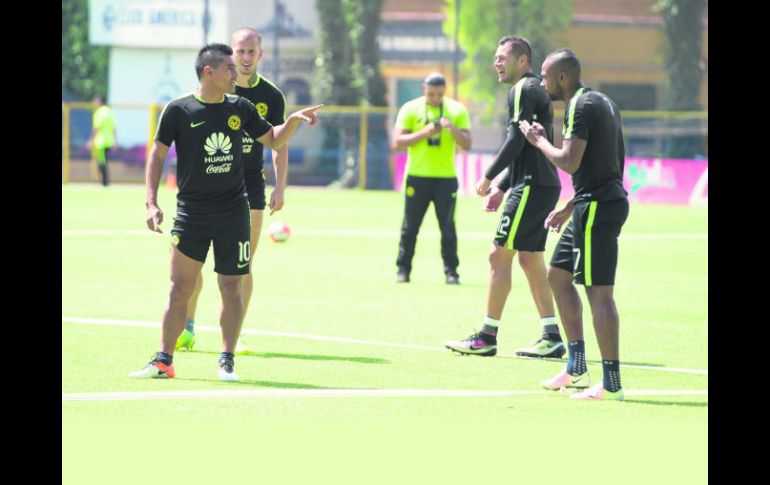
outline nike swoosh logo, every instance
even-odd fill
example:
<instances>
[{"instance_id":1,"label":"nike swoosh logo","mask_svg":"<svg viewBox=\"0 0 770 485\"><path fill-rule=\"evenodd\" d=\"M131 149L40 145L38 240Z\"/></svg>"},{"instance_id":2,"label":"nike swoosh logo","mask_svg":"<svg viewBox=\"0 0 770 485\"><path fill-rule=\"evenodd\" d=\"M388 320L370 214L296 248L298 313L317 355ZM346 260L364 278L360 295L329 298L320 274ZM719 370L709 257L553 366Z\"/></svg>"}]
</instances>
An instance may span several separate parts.
<instances>
[{"instance_id":1,"label":"nike swoosh logo","mask_svg":"<svg viewBox=\"0 0 770 485\"><path fill-rule=\"evenodd\" d=\"M248 266L249 263L248 262L243 264L238 263L237 266L238 269L241 269L247 266Z\"/></svg>"},{"instance_id":2,"label":"nike swoosh logo","mask_svg":"<svg viewBox=\"0 0 770 485\"><path fill-rule=\"evenodd\" d=\"M576 379L571 379L572 384L578 383L579 382L583 380L583 376L580 377Z\"/></svg>"},{"instance_id":3,"label":"nike swoosh logo","mask_svg":"<svg viewBox=\"0 0 770 485\"><path fill-rule=\"evenodd\" d=\"M194 128L201 125L205 123L205 121L198 123L192 123L192 121L190 125L192 129L193 128Z\"/></svg>"}]
</instances>

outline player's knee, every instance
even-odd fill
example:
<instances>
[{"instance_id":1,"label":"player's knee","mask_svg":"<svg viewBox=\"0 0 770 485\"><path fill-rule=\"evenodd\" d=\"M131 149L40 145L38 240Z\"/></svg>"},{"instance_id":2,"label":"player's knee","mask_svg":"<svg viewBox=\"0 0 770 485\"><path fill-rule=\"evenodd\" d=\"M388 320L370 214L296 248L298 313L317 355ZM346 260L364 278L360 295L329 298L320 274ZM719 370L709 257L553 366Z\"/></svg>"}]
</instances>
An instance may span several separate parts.
<instances>
[{"instance_id":1,"label":"player's knee","mask_svg":"<svg viewBox=\"0 0 770 485\"><path fill-rule=\"evenodd\" d=\"M613 291L614 287L610 286L586 286L586 292L587 296L592 306L601 309L614 309L615 305Z\"/></svg>"},{"instance_id":2,"label":"player's knee","mask_svg":"<svg viewBox=\"0 0 770 485\"><path fill-rule=\"evenodd\" d=\"M186 280L178 280L176 281L172 281L170 292L170 300L175 303L187 302L191 297L195 288L195 280L188 281Z\"/></svg>"},{"instance_id":3,"label":"player's knee","mask_svg":"<svg viewBox=\"0 0 770 485\"><path fill-rule=\"evenodd\" d=\"M513 257L515 253L512 251L493 243L492 248L489 253L488 258L489 263L492 270L506 269L510 266Z\"/></svg>"},{"instance_id":4,"label":"player's knee","mask_svg":"<svg viewBox=\"0 0 770 485\"><path fill-rule=\"evenodd\" d=\"M536 269L544 264L541 262L542 258L542 253L522 251L520 251L518 259L520 267L526 272Z\"/></svg>"},{"instance_id":5,"label":"player's knee","mask_svg":"<svg viewBox=\"0 0 770 485\"><path fill-rule=\"evenodd\" d=\"M569 287L573 285L573 279L572 274L562 269L551 266L549 266L547 270L547 279L551 288L555 290Z\"/></svg>"},{"instance_id":6,"label":"player's knee","mask_svg":"<svg viewBox=\"0 0 770 485\"><path fill-rule=\"evenodd\" d=\"M220 291L223 297L240 297L241 293L242 283L242 277L224 277L220 276L219 281L219 285Z\"/></svg>"}]
</instances>

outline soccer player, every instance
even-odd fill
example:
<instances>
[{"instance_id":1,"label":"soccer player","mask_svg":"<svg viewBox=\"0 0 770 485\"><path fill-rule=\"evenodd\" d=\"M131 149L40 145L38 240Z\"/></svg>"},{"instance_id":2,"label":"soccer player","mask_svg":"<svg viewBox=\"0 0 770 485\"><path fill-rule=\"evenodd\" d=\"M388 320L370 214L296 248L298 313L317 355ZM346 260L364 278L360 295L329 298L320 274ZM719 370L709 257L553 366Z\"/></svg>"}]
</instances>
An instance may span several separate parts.
<instances>
[{"instance_id":1,"label":"soccer player","mask_svg":"<svg viewBox=\"0 0 770 485\"><path fill-rule=\"evenodd\" d=\"M314 125L317 121L316 106L292 113L284 124L273 127L261 117L254 106L244 98L227 94L233 92L236 71L232 48L223 44L207 44L199 52L194 65L200 82L196 92L171 101L161 114L157 135L148 157L146 172L146 224L151 231L160 232L163 215L157 201L157 192L164 159L171 144L176 143L179 190L177 196L177 212L171 232L171 289L163 315L160 351L144 368L129 376L141 378L171 378L175 376L172 360L176 341L184 327L187 305L213 240L215 265L222 301L220 320L223 342L223 351L219 359L219 379L229 381L238 380L234 368L234 351L243 320L242 276L248 273L250 260L249 225L249 209L241 163L244 133L274 149L279 149L287 143L302 121Z\"/></svg>"},{"instance_id":2,"label":"soccer player","mask_svg":"<svg viewBox=\"0 0 770 485\"><path fill-rule=\"evenodd\" d=\"M241 28L232 33L231 44L237 72L235 94L244 97L255 105L260 115L275 126L283 123L285 114L285 99L282 92L273 84L257 72L258 63L262 57L261 36L256 30L249 28ZM261 143L244 134L242 163L243 163L246 188L250 209L250 249L253 254L256 250L260 236L266 204L263 147ZM277 150L271 150L276 183L270 197L270 215L282 209L287 179L288 155L288 144ZM184 330L177 340L176 348L192 350L195 343L194 323L197 303L203 283L202 276L197 280L194 292L190 299ZM252 264L242 283L244 316L248 309L253 289ZM249 350L240 336L236 346L235 354L248 354Z\"/></svg>"},{"instance_id":3,"label":"soccer player","mask_svg":"<svg viewBox=\"0 0 770 485\"><path fill-rule=\"evenodd\" d=\"M116 122L114 113L110 107L105 104L104 96L99 94L94 97L94 103L96 107L92 117L92 132L86 144L88 149L94 148L96 153L98 165L100 173L102 185L106 187L109 183L108 168L107 164L108 160L107 152L116 146Z\"/></svg>"},{"instance_id":4,"label":"soccer player","mask_svg":"<svg viewBox=\"0 0 770 485\"><path fill-rule=\"evenodd\" d=\"M544 225L545 219L557 204L561 187L556 169L539 150L527 143L517 126L520 120L539 120L546 128L547 140L552 140L553 107L550 98L540 85L540 80L533 72L530 64L531 48L528 40L519 36L507 36L500 39L494 62L499 82L512 85L508 97L509 124L507 137L496 158L476 186L477 194L487 197L486 210L496 210L508 187L513 187L505 205L489 257L490 273L486 313L480 330L466 339L445 342L445 347L463 354L492 356L497 354L497 334L504 307L511 288L512 261L517 252L520 265L525 273L541 322L543 336L531 346L517 350L516 355L535 357L561 357L566 351L560 335L556 319L552 293L548 284L543 254L548 232ZM504 170L508 170L501 186L490 192L491 181Z\"/></svg>"},{"instance_id":5,"label":"soccer player","mask_svg":"<svg viewBox=\"0 0 770 485\"><path fill-rule=\"evenodd\" d=\"M538 148L553 164L572 175L575 197L563 207L552 212L545 221L547 227L558 232L566 221L571 219L558 243L550 263L548 277L568 340L568 362L565 370L541 384L547 389L572 388L586 388L591 384L586 364L582 320L582 304L574 283L584 285L602 358L603 382L585 390L572 394L571 398L595 400L622 400L624 396L621 384L619 364L619 318L613 295L618 253L618 238L629 213L627 194L622 185L625 155L621 117L617 106L609 97L582 85L579 59L570 49L562 48L550 53L542 65L542 84L553 100L565 101L562 149L557 149L549 141L540 123L521 120L519 126L529 142Z\"/></svg>"},{"instance_id":6,"label":"soccer player","mask_svg":"<svg viewBox=\"0 0 770 485\"><path fill-rule=\"evenodd\" d=\"M433 202L441 233L441 253L444 265L445 283L455 285L459 284L456 228L454 220L458 185L454 162L456 145L467 151L471 146L470 122L467 109L457 101L444 97L446 86L445 78L438 72L427 75L422 85L424 96L409 101L400 108L397 116L392 145L393 150L407 149L406 179L404 183L405 205L397 261L397 282L405 283L410 281L410 276L418 232L429 205Z\"/></svg>"}]
</instances>

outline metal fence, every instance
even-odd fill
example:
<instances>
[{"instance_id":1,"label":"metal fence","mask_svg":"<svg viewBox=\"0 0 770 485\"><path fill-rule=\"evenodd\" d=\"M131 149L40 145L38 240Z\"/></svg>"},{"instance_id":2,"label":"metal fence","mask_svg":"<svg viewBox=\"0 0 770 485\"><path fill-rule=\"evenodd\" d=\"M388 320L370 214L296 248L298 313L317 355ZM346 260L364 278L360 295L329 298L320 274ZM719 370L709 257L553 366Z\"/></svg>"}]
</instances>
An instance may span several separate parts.
<instances>
[{"instance_id":1,"label":"metal fence","mask_svg":"<svg viewBox=\"0 0 770 485\"><path fill-rule=\"evenodd\" d=\"M289 183L295 185L330 185L371 189L393 189L394 153L388 148L396 113L393 108L337 106L325 106L321 112L321 123L315 127L301 126L289 145ZM708 113L703 112L626 111L623 114L626 156L633 157L708 159ZM111 106L118 117L118 146L110 158L110 176L113 181L143 183L148 143L153 139L163 105L138 105L116 104ZM93 105L89 103L62 103L62 181L96 181L98 176L95 158L85 145L90 133ZM489 124L479 122L480 114L471 112L474 136L474 153L495 153L504 135L505 113L497 113ZM560 138L563 110L555 110L554 132L557 146L562 142ZM265 166L269 183L273 180L271 150L265 150ZM175 162L173 148L165 165L166 174L173 168ZM297 110L299 106L287 106L287 113ZM486 145L475 140L487 139Z\"/></svg>"}]
</instances>

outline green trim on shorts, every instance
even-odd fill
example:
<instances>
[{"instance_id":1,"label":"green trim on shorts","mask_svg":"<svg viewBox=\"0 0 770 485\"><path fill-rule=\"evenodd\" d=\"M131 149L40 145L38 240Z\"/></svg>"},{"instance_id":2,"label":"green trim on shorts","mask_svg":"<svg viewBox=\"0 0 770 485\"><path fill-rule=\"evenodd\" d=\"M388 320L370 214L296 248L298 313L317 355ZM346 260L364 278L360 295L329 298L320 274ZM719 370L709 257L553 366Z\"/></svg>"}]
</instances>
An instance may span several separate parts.
<instances>
[{"instance_id":1,"label":"green trim on shorts","mask_svg":"<svg viewBox=\"0 0 770 485\"><path fill-rule=\"evenodd\" d=\"M585 231L585 253L584 257L585 277L585 286L592 286L592 272L591 257L592 253L591 248L591 237L592 229L598 205L598 201L591 201L589 208L589 213Z\"/></svg>"},{"instance_id":2,"label":"green trim on shorts","mask_svg":"<svg viewBox=\"0 0 770 485\"><path fill-rule=\"evenodd\" d=\"M530 190L530 185L525 186L523 191L521 200L517 208L513 223L506 242L505 247L512 250L513 248L513 241L523 214L526 203L527 202Z\"/></svg>"}]
</instances>

